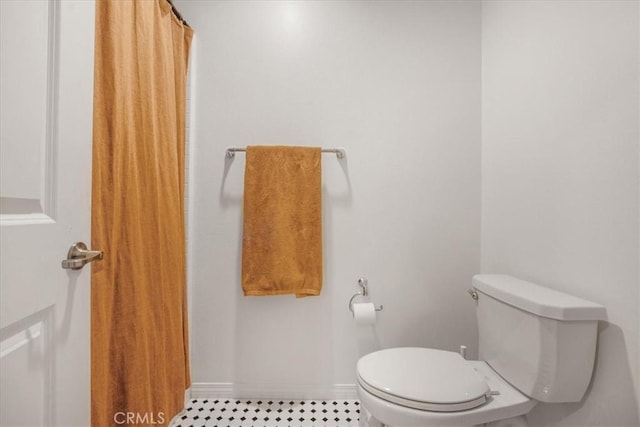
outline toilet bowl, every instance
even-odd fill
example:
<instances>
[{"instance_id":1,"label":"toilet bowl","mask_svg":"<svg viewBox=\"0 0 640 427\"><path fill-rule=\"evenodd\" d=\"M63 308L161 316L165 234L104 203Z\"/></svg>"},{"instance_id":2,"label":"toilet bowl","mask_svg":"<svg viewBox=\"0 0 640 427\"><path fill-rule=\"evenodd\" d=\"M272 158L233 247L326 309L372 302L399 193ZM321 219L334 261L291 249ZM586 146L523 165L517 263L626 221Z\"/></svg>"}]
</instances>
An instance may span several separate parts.
<instances>
[{"instance_id":1,"label":"toilet bowl","mask_svg":"<svg viewBox=\"0 0 640 427\"><path fill-rule=\"evenodd\" d=\"M476 275L473 280L473 291L478 321L480 361L468 361L456 352L416 347L392 348L373 352L361 358L357 365L357 392L361 402L360 427L456 426L461 427L527 427L525 415L539 402L576 402L581 400L590 382L595 354L597 322L606 318L606 310L600 305L511 277L502 275Z\"/></svg>"},{"instance_id":2,"label":"toilet bowl","mask_svg":"<svg viewBox=\"0 0 640 427\"><path fill-rule=\"evenodd\" d=\"M538 403L524 395L504 380L483 361L466 361L458 353L424 348L393 348L369 354L358 361L357 392L362 405L361 414L361 426L375 427L376 423L393 426L472 426L511 418L526 414ZM393 374L397 376L389 381ZM376 420L371 422L371 415Z\"/></svg>"}]
</instances>

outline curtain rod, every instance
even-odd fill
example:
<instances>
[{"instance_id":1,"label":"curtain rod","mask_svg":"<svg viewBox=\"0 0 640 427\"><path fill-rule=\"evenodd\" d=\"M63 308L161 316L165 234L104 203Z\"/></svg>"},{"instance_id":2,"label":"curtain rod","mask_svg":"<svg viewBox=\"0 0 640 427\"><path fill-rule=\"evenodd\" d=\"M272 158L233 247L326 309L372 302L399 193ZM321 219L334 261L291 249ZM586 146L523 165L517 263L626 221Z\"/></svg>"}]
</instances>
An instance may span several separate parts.
<instances>
[{"instance_id":1,"label":"curtain rod","mask_svg":"<svg viewBox=\"0 0 640 427\"><path fill-rule=\"evenodd\" d=\"M323 153L332 153L337 155L335 156L339 159L346 157L346 150L343 148L324 148L320 150ZM231 147L226 149L226 157L230 159L234 157L236 152L246 152L246 148Z\"/></svg>"}]
</instances>

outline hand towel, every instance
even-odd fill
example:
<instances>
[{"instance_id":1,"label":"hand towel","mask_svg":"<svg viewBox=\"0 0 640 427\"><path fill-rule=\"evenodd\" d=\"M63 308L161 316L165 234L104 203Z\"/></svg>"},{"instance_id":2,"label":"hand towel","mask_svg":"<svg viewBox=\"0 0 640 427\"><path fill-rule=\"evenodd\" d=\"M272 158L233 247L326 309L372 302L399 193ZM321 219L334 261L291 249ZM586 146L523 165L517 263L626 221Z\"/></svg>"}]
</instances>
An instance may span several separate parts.
<instances>
[{"instance_id":1,"label":"hand towel","mask_svg":"<svg viewBox=\"0 0 640 427\"><path fill-rule=\"evenodd\" d=\"M244 195L242 264L242 285L245 296L293 294L297 297L316 296L320 294L323 274L321 196L321 148L315 147L266 146L248 146L246 152Z\"/></svg>"}]
</instances>

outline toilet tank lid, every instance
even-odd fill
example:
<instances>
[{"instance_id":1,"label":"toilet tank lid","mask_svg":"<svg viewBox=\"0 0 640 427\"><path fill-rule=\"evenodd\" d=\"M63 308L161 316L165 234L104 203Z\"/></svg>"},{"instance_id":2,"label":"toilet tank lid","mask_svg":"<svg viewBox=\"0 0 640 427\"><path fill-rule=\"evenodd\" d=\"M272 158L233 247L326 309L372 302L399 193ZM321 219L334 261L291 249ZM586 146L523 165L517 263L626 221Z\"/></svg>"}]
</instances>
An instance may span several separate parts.
<instances>
[{"instance_id":1,"label":"toilet tank lid","mask_svg":"<svg viewBox=\"0 0 640 427\"><path fill-rule=\"evenodd\" d=\"M489 274L478 274L473 277L473 286L476 290L481 292L505 303L529 312L538 316L567 321L592 320L606 320L606 310L604 306L567 294L507 275Z\"/></svg>"}]
</instances>

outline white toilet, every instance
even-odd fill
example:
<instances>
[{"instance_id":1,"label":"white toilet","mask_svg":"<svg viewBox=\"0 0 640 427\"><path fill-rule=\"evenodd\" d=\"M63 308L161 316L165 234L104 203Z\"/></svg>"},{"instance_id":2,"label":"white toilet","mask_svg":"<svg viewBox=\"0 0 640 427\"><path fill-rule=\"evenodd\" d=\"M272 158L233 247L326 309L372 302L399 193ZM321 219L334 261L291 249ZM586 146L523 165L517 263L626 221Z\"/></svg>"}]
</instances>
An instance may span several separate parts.
<instances>
[{"instance_id":1,"label":"white toilet","mask_svg":"<svg viewBox=\"0 0 640 427\"><path fill-rule=\"evenodd\" d=\"M525 427L527 423L524 416L539 402L576 402L581 400L591 380L596 347L598 321L606 318L605 307L594 303L505 275L475 275L471 295L475 299L479 333L479 361L467 361L459 353L426 348L392 348L374 352L362 357L357 364L357 391L361 402L360 427L398 426L456 426Z\"/></svg>"}]
</instances>

